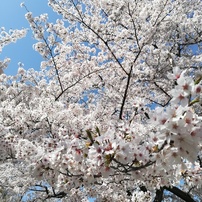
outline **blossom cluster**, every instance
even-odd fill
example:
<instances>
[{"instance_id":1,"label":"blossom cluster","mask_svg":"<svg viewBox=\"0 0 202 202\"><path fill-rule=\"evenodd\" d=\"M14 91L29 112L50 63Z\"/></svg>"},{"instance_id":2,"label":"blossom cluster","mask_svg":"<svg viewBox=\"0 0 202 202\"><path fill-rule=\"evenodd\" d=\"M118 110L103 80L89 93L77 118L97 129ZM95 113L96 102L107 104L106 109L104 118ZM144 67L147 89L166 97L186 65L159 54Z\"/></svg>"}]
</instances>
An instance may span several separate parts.
<instances>
[{"instance_id":1,"label":"blossom cluster","mask_svg":"<svg viewBox=\"0 0 202 202\"><path fill-rule=\"evenodd\" d=\"M9 44L17 41L17 40L22 38L26 36L27 29L26 31L26 29L16 30L18 29L14 30L9 30L9 32L6 32L4 27L1 27L0 30L0 52L1 54L2 50L4 47L5 46ZM2 61L0 61L0 74L2 74L4 69L7 67L9 62L10 62L10 58L6 58Z\"/></svg>"},{"instance_id":2,"label":"blossom cluster","mask_svg":"<svg viewBox=\"0 0 202 202\"><path fill-rule=\"evenodd\" d=\"M25 37L26 35L27 30L26 29L16 30L18 29L14 30L9 30L9 32L6 32L4 27L1 27L0 38L0 54L2 51L3 47L9 44L9 43L16 42L18 38L19 39Z\"/></svg>"}]
</instances>

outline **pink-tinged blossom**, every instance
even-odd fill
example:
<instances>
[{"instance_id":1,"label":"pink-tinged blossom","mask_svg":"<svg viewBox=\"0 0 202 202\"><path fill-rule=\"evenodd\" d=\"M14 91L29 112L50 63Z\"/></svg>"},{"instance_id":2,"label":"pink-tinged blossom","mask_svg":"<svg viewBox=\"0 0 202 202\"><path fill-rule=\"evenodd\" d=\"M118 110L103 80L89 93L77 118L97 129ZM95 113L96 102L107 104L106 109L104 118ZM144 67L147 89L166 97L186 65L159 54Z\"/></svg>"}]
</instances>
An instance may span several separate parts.
<instances>
[{"instance_id":1,"label":"pink-tinged blossom","mask_svg":"<svg viewBox=\"0 0 202 202\"><path fill-rule=\"evenodd\" d=\"M187 92L183 91L180 89L174 89L170 92L173 97L172 100L173 103L183 105L181 106L186 107L189 103L188 104L189 100L189 96L188 98L189 94Z\"/></svg>"},{"instance_id":2,"label":"pink-tinged blossom","mask_svg":"<svg viewBox=\"0 0 202 202\"><path fill-rule=\"evenodd\" d=\"M182 71L178 66L174 66L176 67L173 67L173 73L168 73L167 77L172 80L176 80L180 78Z\"/></svg>"},{"instance_id":3,"label":"pink-tinged blossom","mask_svg":"<svg viewBox=\"0 0 202 202\"><path fill-rule=\"evenodd\" d=\"M193 79L189 77L185 77L183 72L181 75L177 80L178 88L182 89L182 91L187 93L190 94L193 86L194 84L194 83Z\"/></svg>"},{"instance_id":4,"label":"pink-tinged blossom","mask_svg":"<svg viewBox=\"0 0 202 202\"><path fill-rule=\"evenodd\" d=\"M192 96L196 97L194 96L200 96L200 95L202 92L202 88L201 84L198 84L193 86Z\"/></svg>"}]
</instances>

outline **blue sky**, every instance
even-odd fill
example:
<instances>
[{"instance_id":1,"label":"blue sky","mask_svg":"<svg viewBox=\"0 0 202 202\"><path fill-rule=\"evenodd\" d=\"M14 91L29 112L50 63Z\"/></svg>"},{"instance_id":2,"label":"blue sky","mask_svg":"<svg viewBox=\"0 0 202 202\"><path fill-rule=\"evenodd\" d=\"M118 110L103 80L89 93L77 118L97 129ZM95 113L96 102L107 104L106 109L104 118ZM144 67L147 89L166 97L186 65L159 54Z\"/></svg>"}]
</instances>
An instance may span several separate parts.
<instances>
[{"instance_id":1,"label":"blue sky","mask_svg":"<svg viewBox=\"0 0 202 202\"><path fill-rule=\"evenodd\" d=\"M0 27L5 27L7 32L10 28L13 29L29 28L29 24L25 18L26 10L20 7L20 3L24 2L27 7L33 14L35 16L39 15L43 13L48 13L49 17L49 21L54 22L59 16L55 13L52 10L47 4L49 0L4 0L6 1L1 1L0 6ZM32 38L32 34L31 29L28 33L27 37L19 40L15 43L10 44L4 48L0 56L0 60L2 60L6 57L12 58L8 67L5 71L6 74L12 74L12 75L17 73L18 66L18 62L22 62L25 69L33 68L39 70L42 58L38 53L33 50L32 45L37 42Z\"/></svg>"}]
</instances>

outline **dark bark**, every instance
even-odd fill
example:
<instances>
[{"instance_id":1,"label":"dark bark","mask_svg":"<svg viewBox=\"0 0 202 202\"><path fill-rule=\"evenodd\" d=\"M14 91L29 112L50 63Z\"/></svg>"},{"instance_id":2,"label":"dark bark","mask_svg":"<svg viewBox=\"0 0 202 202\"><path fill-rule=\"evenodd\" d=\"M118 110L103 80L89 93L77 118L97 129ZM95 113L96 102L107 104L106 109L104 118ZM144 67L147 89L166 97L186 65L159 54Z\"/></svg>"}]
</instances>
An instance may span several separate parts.
<instances>
[{"instance_id":1,"label":"dark bark","mask_svg":"<svg viewBox=\"0 0 202 202\"><path fill-rule=\"evenodd\" d=\"M154 201L155 202L161 202L163 200L163 196L164 188L161 188L156 190L156 195Z\"/></svg>"},{"instance_id":2,"label":"dark bark","mask_svg":"<svg viewBox=\"0 0 202 202\"><path fill-rule=\"evenodd\" d=\"M198 154L197 158L199 162L200 168L202 168L202 160L200 156Z\"/></svg>"},{"instance_id":3,"label":"dark bark","mask_svg":"<svg viewBox=\"0 0 202 202\"><path fill-rule=\"evenodd\" d=\"M146 192L147 192L147 188L145 186L141 186L139 187L141 191Z\"/></svg>"},{"instance_id":4,"label":"dark bark","mask_svg":"<svg viewBox=\"0 0 202 202\"><path fill-rule=\"evenodd\" d=\"M187 202L197 202L193 199L192 198L188 193L187 193L183 191L176 187L162 187L165 189L174 194L180 198Z\"/></svg>"}]
</instances>

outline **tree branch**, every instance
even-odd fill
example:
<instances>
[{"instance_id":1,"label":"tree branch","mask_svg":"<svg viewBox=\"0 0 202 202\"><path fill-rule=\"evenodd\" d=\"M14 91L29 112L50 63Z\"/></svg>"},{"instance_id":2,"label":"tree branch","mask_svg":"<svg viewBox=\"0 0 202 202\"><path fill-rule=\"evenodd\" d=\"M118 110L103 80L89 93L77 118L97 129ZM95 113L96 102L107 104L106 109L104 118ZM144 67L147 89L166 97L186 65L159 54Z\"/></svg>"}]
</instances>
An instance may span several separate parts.
<instances>
[{"instance_id":1,"label":"tree branch","mask_svg":"<svg viewBox=\"0 0 202 202\"><path fill-rule=\"evenodd\" d=\"M195 200L191 198L191 196L187 193L183 191L176 187L165 187L167 186L163 187L165 189L174 194L180 198L187 202L197 202Z\"/></svg>"},{"instance_id":2,"label":"tree branch","mask_svg":"<svg viewBox=\"0 0 202 202\"><path fill-rule=\"evenodd\" d=\"M133 68L134 63L136 62L140 54L143 47L144 46L142 46L135 58L133 62L133 65L131 65L130 71L128 75L127 82L123 98L120 111L119 118L119 119L123 119L122 118L124 107L126 100L129 88L131 76Z\"/></svg>"},{"instance_id":3,"label":"tree branch","mask_svg":"<svg viewBox=\"0 0 202 202\"><path fill-rule=\"evenodd\" d=\"M163 196L164 188L161 188L156 190L156 195L154 201L155 202L161 202L163 200Z\"/></svg>"}]
</instances>

